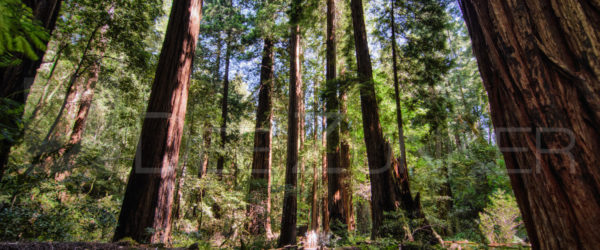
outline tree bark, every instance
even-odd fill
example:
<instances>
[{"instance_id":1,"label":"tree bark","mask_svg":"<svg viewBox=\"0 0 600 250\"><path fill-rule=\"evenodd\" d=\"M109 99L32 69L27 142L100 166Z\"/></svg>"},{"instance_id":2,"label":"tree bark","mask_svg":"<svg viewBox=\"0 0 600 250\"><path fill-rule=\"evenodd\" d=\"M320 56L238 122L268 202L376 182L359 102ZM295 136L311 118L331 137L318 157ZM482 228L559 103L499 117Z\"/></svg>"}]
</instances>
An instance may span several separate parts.
<instances>
[{"instance_id":1,"label":"tree bark","mask_svg":"<svg viewBox=\"0 0 600 250\"><path fill-rule=\"evenodd\" d=\"M351 169L350 146L349 140L350 136L350 130L347 115L347 94L344 87L341 87L339 95L340 107L340 122L341 120L340 129L341 136L340 147L340 167L342 171L342 192L346 222L349 231L355 230L355 222L353 210L352 191L352 173Z\"/></svg>"},{"instance_id":2,"label":"tree bark","mask_svg":"<svg viewBox=\"0 0 600 250\"><path fill-rule=\"evenodd\" d=\"M190 75L192 68L192 63L200 26L202 0L180 0L173 3L164 43L161 52L149 102L136 155L125 193L121 211L113 240L116 241L124 237L130 237L139 242L167 242L170 236L171 226L171 216L176 170L187 103ZM147 233L146 228L152 228L153 232Z\"/></svg>"},{"instance_id":3,"label":"tree bark","mask_svg":"<svg viewBox=\"0 0 600 250\"><path fill-rule=\"evenodd\" d=\"M559 1L551 0L529 1L480 1L460 0L460 4L472 41L474 53L478 61L480 73L488 93L492 119L497 136L497 143L503 151L512 186L524 220L533 249L593 249L600 245L600 237L596 234L600 229L600 170L597 166L600 159L600 135L598 131L600 124L600 10L599 1Z\"/></svg>"},{"instance_id":4,"label":"tree bark","mask_svg":"<svg viewBox=\"0 0 600 250\"><path fill-rule=\"evenodd\" d=\"M319 216L318 203L318 173L317 162L316 158L313 164L313 168L311 202L311 222L310 229L317 233L319 224L318 220ZM314 96L313 105L313 135L314 149L315 153L318 152L318 143L317 145L318 134L317 134L319 124L318 121L318 109L319 105L318 96L318 86L315 81L313 88L313 98Z\"/></svg>"},{"instance_id":5,"label":"tree bark","mask_svg":"<svg viewBox=\"0 0 600 250\"><path fill-rule=\"evenodd\" d=\"M15 134L12 138L3 137L0 141L0 182L2 179L4 170L8 161L10 150L14 143L22 138L23 132L19 122L22 118L25 104L29 93L29 89L33 82L43 58L45 51L35 51L39 59L35 61L23 57L21 64L15 66L0 68L0 101L5 102L1 99L6 98L22 107L11 107L22 109L17 116L4 116L0 117L0 122L8 133ZM34 19L39 20L44 27L51 33L54 29L56 21L58 17L62 0L24 0L23 3L32 9Z\"/></svg>"},{"instance_id":6,"label":"tree bark","mask_svg":"<svg viewBox=\"0 0 600 250\"><path fill-rule=\"evenodd\" d=\"M362 0L351 0L352 19L354 30L354 36L360 88L361 107L363 122L364 137L366 146L369 169L369 175L371 186L372 225L372 239L383 235L381 228L384 218L384 212L396 211L397 208L402 208L407 211L414 211L408 217L424 219L418 198L411 197L406 166L401 167L393 156L393 151L389 143L384 140L378 114L378 106L374 89L372 67L369 51L362 4ZM425 219L419 233L422 235L422 241L432 244L439 243L433 231Z\"/></svg>"},{"instance_id":7,"label":"tree bark","mask_svg":"<svg viewBox=\"0 0 600 250\"><path fill-rule=\"evenodd\" d=\"M322 182L322 208L321 214L322 220L322 228L323 232L329 232L330 230L329 216L328 201L328 190L327 161L327 156L326 151L327 141L326 122L326 118L324 114L321 119L322 135L322 142L323 151L321 156L322 168L321 166L322 172L322 176L321 174Z\"/></svg>"},{"instance_id":8,"label":"tree bark","mask_svg":"<svg viewBox=\"0 0 600 250\"><path fill-rule=\"evenodd\" d=\"M271 238L270 213L271 202L270 197L271 181L270 177L271 173L271 146L272 136L271 132L272 114L272 94L274 75L274 42L267 37L264 41L263 56L261 65L260 82L254 139L254 145L252 167L252 171L250 179L247 213L250 220L248 227L248 231L253 235L265 235Z\"/></svg>"},{"instance_id":9,"label":"tree bark","mask_svg":"<svg viewBox=\"0 0 600 250\"><path fill-rule=\"evenodd\" d=\"M397 64L397 52L396 35L395 22L394 5L394 1L390 0L391 32L391 36L393 65L393 73L395 97L397 120L399 142L400 158L399 163L403 166L407 166L406 156L405 141L403 127L403 122L401 106L400 97L399 82Z\"/></svg>"},{"instance_id":10,"label":"tree bark","mask_svg":"<svg viewBox=\"0 0 600 250\"><path fill-rule=\"evenodd\" d=\"M326 89L325 93L326 105L327 142L326 142L328 189L328 203L329 219L330 225L336 228L332 228L335 233L339 233L335 231L347 231L346 214L344 211L344 202L342 193L343 187L343 172L341 168L340 161L339 106L337 93L338 87L336 76L336 37L335 33L336 13L335 0L327 0L327 15L326 61Z\"/></svg>"},{"instance_id":11,"label":"tree bark","mask_svg":"<svg viewBox=\"0 0 600 250\"><path fill-rule=\"evenodd\" d=\"M299 144L298 146L299 132L300 99L302 95L301 67L300 58L300 35L301 35L299 22L302 9L301 4L302 0L293 0L291 5L290 18L290 31L291 35L290 42L290 79L288 123L287 159L286 163L284 199L280 238L278 244L281 247L288 245L295 245L297 233L296 231L297 199L297 179Z\"/></svg>"},{"instance_id":12,"label":"tree bark","mask_svg":"<svg viewBox=\"0 0 600 250\"><path fill-rule=\"evenodd\" d=\"M227 40L225 60L225 69L223 83L223 89L221 109L222 112L221 117L221 126L220 130L221 144L220 143L221 151L219 157L217 161L217 175L220 180L222 178L225 159L224 154L225 148L227 141L227 125L228 107L229 85L229 72L231 55L232 51L231 44L231 36L228 32Z\"/></svg>"}]
</instances>

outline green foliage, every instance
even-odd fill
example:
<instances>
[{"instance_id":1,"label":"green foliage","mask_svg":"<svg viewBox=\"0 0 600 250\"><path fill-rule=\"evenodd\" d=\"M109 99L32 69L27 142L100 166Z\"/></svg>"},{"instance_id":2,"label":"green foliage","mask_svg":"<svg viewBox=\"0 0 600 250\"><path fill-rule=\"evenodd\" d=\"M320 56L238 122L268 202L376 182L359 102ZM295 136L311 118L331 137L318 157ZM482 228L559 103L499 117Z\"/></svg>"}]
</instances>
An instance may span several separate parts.
<instances>
[{"instance_id":1,"label":"green foliage","mask_svg":"<svg viewBox=\"0 0 600 250\"><path fill-rule=\"evenodd\" d=\"M23 58L27 58L31 60L39 60L36 50L43 51L46 49L46 43L50 36L47 30L43 27L41 23L33 17L32 10L19 0L4 0L0 2L0 67L5 67L11 65L19 64Z\"/></svg>"},{"instance_id":2,"label":"green foliage","mask_svg":"<svg viewBox=\"0 0 600 250\"><path fill-rule=\"evenodd\" d=\"M489 206L484 209L484 211L479 213L479 218L480 222L479 227L481 232L490 243L513 243L515 240L522 241L516 237L520 226L522 228L522 223L519 210L515 199L513 195L509 194L502 190L498 190L491 195Z\"/></svg>"}]
</instances>

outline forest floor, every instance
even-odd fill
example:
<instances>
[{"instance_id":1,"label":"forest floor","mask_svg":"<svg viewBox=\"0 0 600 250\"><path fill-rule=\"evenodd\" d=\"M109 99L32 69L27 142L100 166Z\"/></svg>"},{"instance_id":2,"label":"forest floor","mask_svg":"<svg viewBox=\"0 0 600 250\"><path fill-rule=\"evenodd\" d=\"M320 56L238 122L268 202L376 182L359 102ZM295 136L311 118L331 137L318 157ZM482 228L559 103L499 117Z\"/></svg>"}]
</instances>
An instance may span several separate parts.
<instances>
[{"instance_id":1,"label":"forest floor","mask_svg":"<svg viewBox=\"0 0 600 250\"><path fill-rule=\"evenodd\" d=\"M125 242L111 243L78 242L0 242L0 249L5 250L21 250L25 249L30 250L46 250L50 249L71 250L81 250L85 249L94 250L105 250L128 249L198 249L198 245L193 245L187 248L166 248L161 245L131 245Z\"/></svg>"}]
</instances>

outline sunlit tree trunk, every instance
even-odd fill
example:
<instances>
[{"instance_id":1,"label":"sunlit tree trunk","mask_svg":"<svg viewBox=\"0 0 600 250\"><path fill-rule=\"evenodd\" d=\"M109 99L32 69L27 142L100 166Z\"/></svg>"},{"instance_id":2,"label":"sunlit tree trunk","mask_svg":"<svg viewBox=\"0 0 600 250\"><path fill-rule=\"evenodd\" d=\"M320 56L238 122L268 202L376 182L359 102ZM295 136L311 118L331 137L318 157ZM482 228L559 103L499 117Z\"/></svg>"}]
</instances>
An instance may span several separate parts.
<instances>
[{"instance_id":1,"label":"sunlit tree trunk","mask_svg":"<svg viewBox=\"0 0 600 250\"><path fill-rule=\"evenodd\" d=\"M250 220L248 224L248 231L253 235L265 235L271 238L270 211L271 203L270 199L271 177L271 148L272 136L271 132L272 114L272 94L274 75L274 44L272 40L268 38L264 40L263 56L261 65L260 82L254 139L254 145L252 165L252 170L249 189L247 213Z\"/></svg>"},{"instance_id":2,"label":"sunlit tree trunk","mask_svg":"<svg viewBox=\"0 0 600 250\"><path fill-rule=\"evenodd\" d=\"M23 131L20 125L20 121L23 115L23 110L29 93L29 89L33 82L43 58L45 51L36 51L36 55L38 56L38 60L34 61L27 58L22 58L21 64L10 67L4 67L0 68L0 101L4 103L4 97L21 106L15 107L10 106L11 108L20 109L17 115L4 115L0 116L0 125L2 125L2 133L9 133L13 135L9 137L3 136L0 140L0 182L2 178L8 159L11 147L22 137ZM34 19L39 20L43 27L51 33L54 29L56 21L58 17L62 0L24 0L23 3L32 9Z\"/></svg>"},{"instance_id":3,"label":"sunlit tree trunk","mask_svg":"<svg viewBox=\"0 0 600 250\"><path fill-rule=\"evenodd\" d=\"M313 168L311 200L311 219L310 230L317 232L318 230L319 222L318 195L318 178L319 174L317 165L318 163L317 159L314 159ZM318 96L318 84L315 82L313 86L313 98L314 96L313 105L313 135L314 151L318 153L318 129L319 125L318 120L318 109L319 105Z\"/></svg>"},{"instance_id":4,"label":"sunlit tree trunk","mask_svg":"<svg viewBox=\"0 0 600 250\"><path fill-rule=\"evenodd\" d=\"M486 1L460 0L460 4L472 41L474 53L478 61L480 73L488 93L492 119L497 136L497 142L503 153L513 189L527 229L529 239L534 249L596 249L600 244L600 169L598 165L600 158L600 55L600 2L572 0L568 1L540 0L536 1Z\"/></svg>"},{"instance_id":5,"label":"sunlit tree trunk","mask_svg":"<svg viewBox=\"0 0 600 250\"><path fill-rule=\"evenodd\" d=\"M351 169L350 146L349 140L350 136L350 130L347 115L347 94L344 88L342 87L339 94L340 108L340 132L341 136L340 147L340 168L343 172L342 175L342 193L344 205L344 211L347 225L349 230L354 230L355 226L355 222L353 210L352 191L352 173Z\"/></svg>"},{"instance_id":6,"label":"sunlit tree trunk","mask_svg":"<svg viewBox=\"0 0 600 250\"><path fill-rule=\"evenodd\" d=\"M290 19L290 32L291 36L290 41L290 80L288 122L287 156L285 176L285 187L282 213L281 231L278 245L281 247L288 245L295 245L297 233L296 231L297 199L297 179L299 144L298 146L299 134L299 120L301 100L302 95L301 66L300 59L300 27L299 23L302 9L301 4L302 0L293 0L291 4Z\"/></svg>"},{"instance_id":7,"label":"sunlit tree trunk","mask_svg":"<svg viewBox=\"0 0 600 250\"><path fill-rule=\"evenodd\" d=\"M199 32L202 0L178 0L173 3L165 38L161 52L145 118L131 174L128 181L118 222L113 241L126 237L130 237L139 242L167 242L171 232L171 212L172 208L176 169L178 162L179 151L186 110L192 61ZM151 228L153 232L148 232L146 228Z\"/></svg>"}]
</instances>

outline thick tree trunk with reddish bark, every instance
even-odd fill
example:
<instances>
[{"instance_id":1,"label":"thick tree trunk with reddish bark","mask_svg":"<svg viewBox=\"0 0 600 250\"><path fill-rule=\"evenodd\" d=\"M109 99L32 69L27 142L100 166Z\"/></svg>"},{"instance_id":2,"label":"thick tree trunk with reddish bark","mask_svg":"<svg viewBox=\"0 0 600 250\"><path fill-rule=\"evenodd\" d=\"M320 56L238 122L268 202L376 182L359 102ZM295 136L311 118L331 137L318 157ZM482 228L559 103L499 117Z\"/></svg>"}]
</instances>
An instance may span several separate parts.
<instances>
[{"instance_id":1,"label":"thick tree trunk with reddish bark","mask_svg":"<svg viewBox=\"0 0 600 250\"><path fill-rule=\"evenodd\" d=\"M173 3L164 43L161 52L149 102L132 171L129 178L118 223L113 240L129 237L139 242L167 242L171 232L171 215L176 171L187 103L190 76L192 69L192 61L199 32L202 0L178 0ZM146 228L153 228L152 232L148 233Z\"/></svg>"},{"instance_id":2,"label":"thick tree trunk with reddish bark","mask_svg":"<svg viewBox=\"0 0 600 250\"><path fill-rule=\"evenodd\" d=\"M29 89L33 82L44 55L46 51L36 51L39 60L33 61L23 56L21 64L15 66L0 68L0 101L5 102L1 99L6 98L22 107L10 107L23 109L29 93ZM12 145L22 137L23 131L19 123L23 114L23 110L18 115L18 117L1 115L0 121L7 133L14 134L11 138L4 138L0 140L0 182L2 179L4 171ZM32 9L34 19L39 20L43 26L47 30L51 33L54 29L56 21L58 17L62 0L24 0L23 3Z\"/></svg>"},{"instance_id":3,"label":"thick tree trunk with reddish bark","mask_svg":"<svg viewBox=\"0 0 600 250\"><path fill-rule=\"evenodd\" d=\"M274 42L270 39L266 38L264 41L263 56L261 65L260 82L254 141L252 168L248 198L248 202L247 213L250 220L248 224L248 231L253 235L265 235L271 238L270 213L270 193L271 181L270 177L271 171L271 146L272 136L271 132L272 114L272 94L274 75Z\"/></svg>"},{"instance_id":4,"label":"thick tree trunk with reddish bark","mask_svg":"<svg viewBox=\"0 0 600 250\"><path fill-rule=\"evenodd\" d=\"M352 19L354 30L354 36L360 88L361 107L363 122L364 137L367 151L371 189L372 221L372 237L375 238L385 233L380 230L384 219L384 212L390 212L400 208L410 211L419 212L408 215L413 218L424 218L420 209L415 209L420 206L418 196L414 200L410 194L408 182L408 174L404 165L400 168L396 159L394 159L391 146L384 140L379 119L378 108L373 81L372 65L370 58L362 4L362 0L351 0ZM419 231L422 240L434 244L438 242L431 227L425 223Z\"/></svg>"},{"instance_id":5,"label":"thick tree trunk with reddish bark","mask_svg":"<svg viewBox=\"0 0 600 250\"><path fill-rule=\"evenodd\" d=\"M600 159L600 79L600 2L575 0L567 1L542 0L536 1L483 1L461 0L460 4L472 41L474 51L489 98L493 123L497 131L498 143L503 152L513 188L524 219L530 241L534 249L596 249L600 244L600 169L598 165Z\"/></svg>"},{"instance_id":6,"label":"thick tree trunk with reddish bark","mask_svg":"<svg viewBox=\"0 0 600 250\"><path fill-rule=\"evenodd\" d=\"M342 193L343 187L343 172L341 168L340 159L339 106L337 93L338 87L336 76L336 38L335 31L336 19L335 17L336 13L335 0L327 0L327 15L326 61L326 89L325 94L326 104L327 144L326 142L327 158L328 194L328 199L329 221L335 233L344 233L339 231L347 231L346 214L344 211L344 202Z\"/></svg>"},{"instance_id":7,"label":"thick tree trunk with reddish bark","mask_svg":"<svg viewBox=\"0 0 600 250\"><path fill-rule=\"evenodd\" d=\"M291 36L290 41L290 76L288 122L287 157L285 176L285 186L280 238L278 244L281 247L288 245L295 245L297 233L296 231L297 199L297 178L299 146L298 144L299 134L299 120L301 100L302 95L301 66L300 59L300 27L299 23L302 9L300 0L293 0L291 4L290 19L290 32Z\"/></svg>"}]
</instances>

